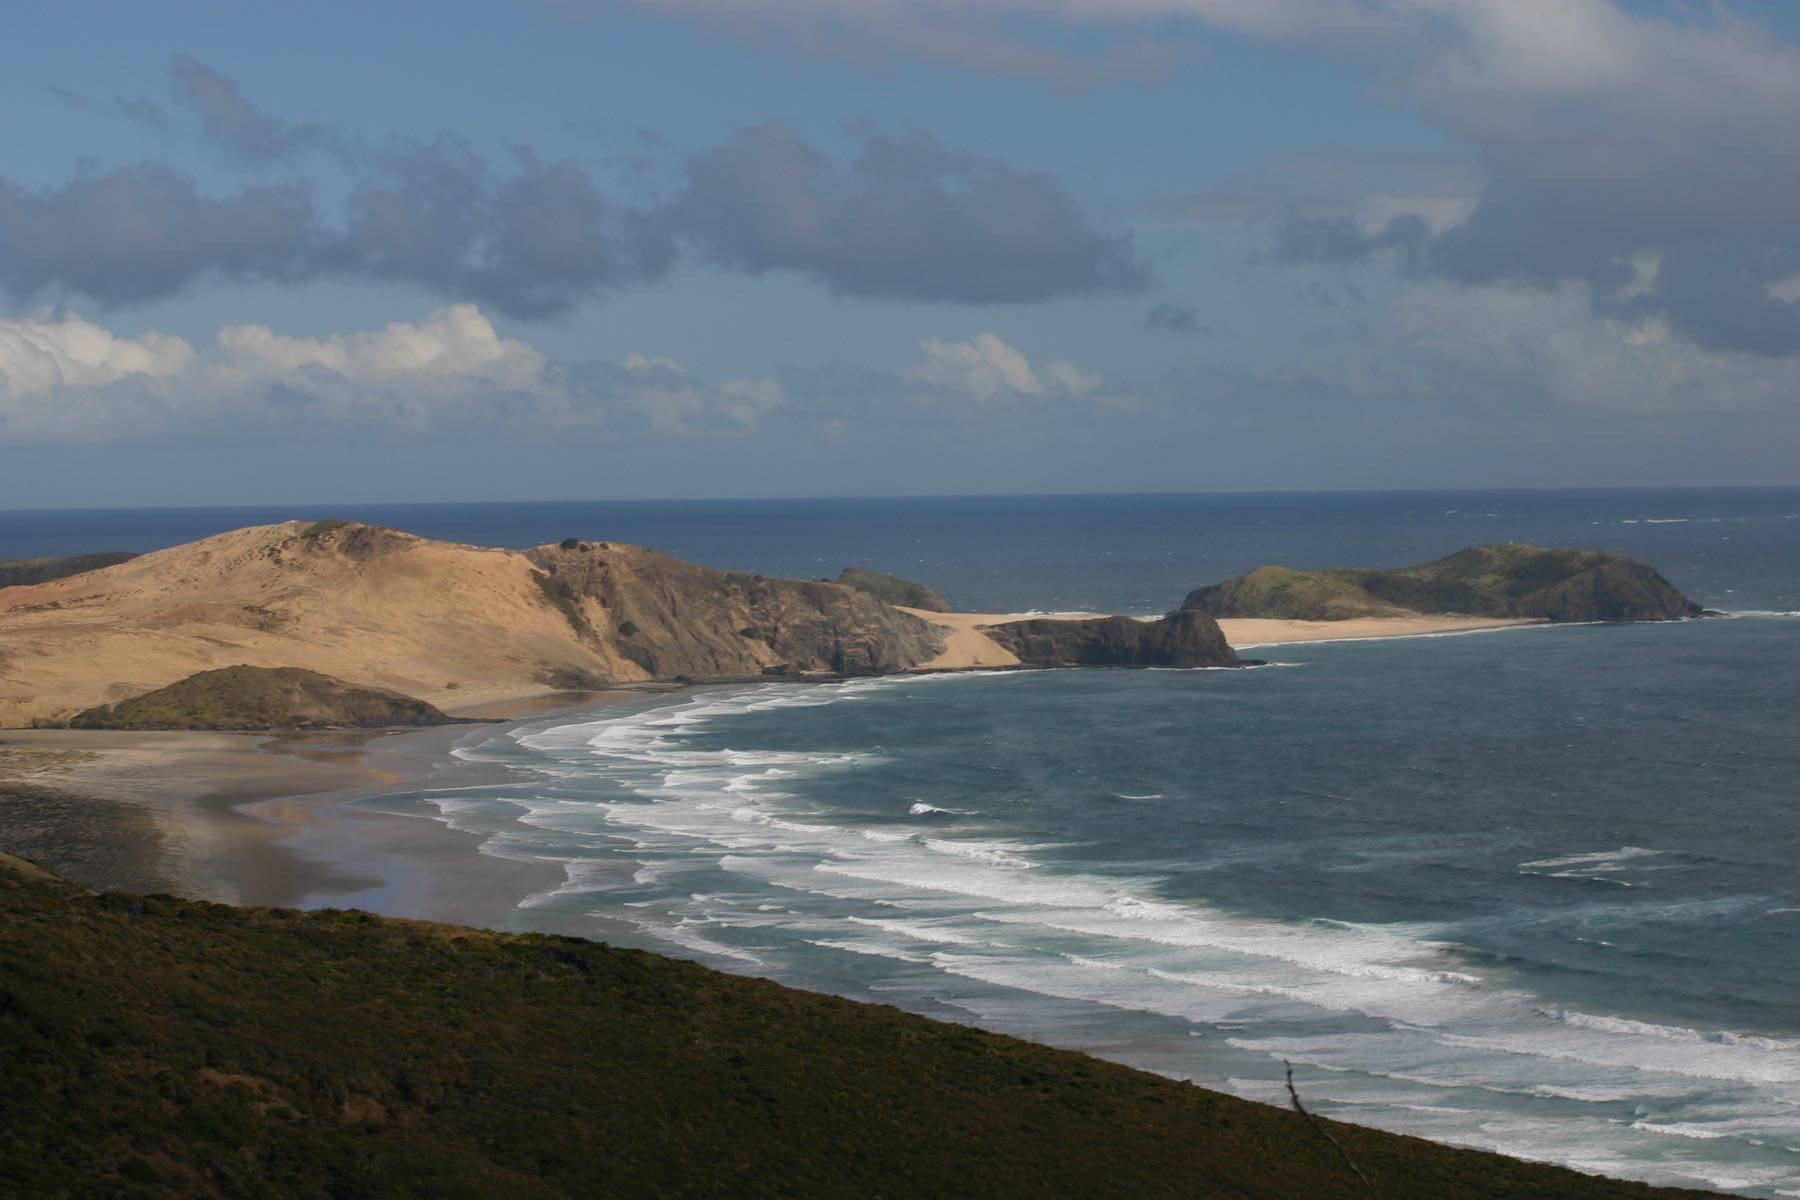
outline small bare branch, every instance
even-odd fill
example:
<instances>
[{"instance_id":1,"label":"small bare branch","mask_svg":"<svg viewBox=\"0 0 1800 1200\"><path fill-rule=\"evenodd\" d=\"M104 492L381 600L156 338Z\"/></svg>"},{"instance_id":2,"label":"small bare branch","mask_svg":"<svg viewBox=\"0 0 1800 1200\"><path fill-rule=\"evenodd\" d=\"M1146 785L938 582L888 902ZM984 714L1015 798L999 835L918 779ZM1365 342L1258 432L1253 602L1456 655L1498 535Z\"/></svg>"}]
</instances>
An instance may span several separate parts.
<instances>
[{"instance_id":1,"label":"small bare branch","mask_svg":"<svg viewBox=\"0 0 1800 1200\"><path fill-rule=\"evenodd\" d=\"M1294 1083L1292 1063L1283 1059L1286 1070L1286 1086L1294 1110L1307 1120L1317 1132L1331 1144L1351 1172L1357 1177L1372 1200L1381 1200L1381 1195L1371 1180L1357 1164L1343 1145L1321 1119L1307 1109L1303 1104Z\"/></svg>"}]
</instances>

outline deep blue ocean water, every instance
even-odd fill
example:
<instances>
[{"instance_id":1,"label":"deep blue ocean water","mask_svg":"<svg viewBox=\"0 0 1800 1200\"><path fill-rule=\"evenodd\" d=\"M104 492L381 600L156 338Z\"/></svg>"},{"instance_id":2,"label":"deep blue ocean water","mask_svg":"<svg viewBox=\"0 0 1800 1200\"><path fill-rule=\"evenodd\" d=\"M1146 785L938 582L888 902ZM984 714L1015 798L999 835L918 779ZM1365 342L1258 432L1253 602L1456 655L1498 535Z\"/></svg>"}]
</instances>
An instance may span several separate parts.
<instances>
[{"instance_id":1,"label":"deep blue ocean water","mask_svg":"<svg viewBox=\"0 0 1800 1200\"><path fill-rule=\"evenodd\" d=\"M1456 636L1270 647L1271 666L1247 671L1050 671L726 688L472 732L430 786L370 802L481 833L488 853L557 861L566 882L522 903L515 925L590 934L1052 1042L1278 1103L1284 1059L1314 1107L1349 1120L1629 1177L1778 1196L1800 1194L1800 489L1707 491L1104 497L391 507L0 515L0 556L156 546L257 520L342 514L471 542L527 544L569 536L641 542L713 565L811 577L858 564L926 580L963 609L1165 611L1189 589L1258 564L1399 566L1491 540L1616 549L1643 558L1725 618L1661 625L1535 628Z\"/></svg>"}]
</instances>

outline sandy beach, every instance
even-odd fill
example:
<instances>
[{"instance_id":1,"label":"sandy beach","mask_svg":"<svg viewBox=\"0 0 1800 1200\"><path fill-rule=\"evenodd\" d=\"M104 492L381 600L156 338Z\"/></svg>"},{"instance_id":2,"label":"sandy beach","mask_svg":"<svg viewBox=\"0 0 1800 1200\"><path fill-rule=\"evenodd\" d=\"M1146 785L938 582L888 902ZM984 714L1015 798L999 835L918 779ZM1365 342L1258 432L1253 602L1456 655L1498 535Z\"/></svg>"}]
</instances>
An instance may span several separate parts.
<instances>
[{"instance_id":1,"label":"sandy beach","mask_svg":"<svg viewBox=\"0 0 1800 1200\"><path fill-rule=\"evenodd\" d=\"M433 822L362 811L345 802L397 787L425 785L458 740L489 734L494 726L460 724L408 730L292 732L279 734L175 731L0 730L0 847L95 888L172 894L233 904L364 907L384 913L490 925L522 897L561 881L555 867L477 855L477 839ZM676 689L659 685L590 693L544 693L475 706L461 714L493 721L633 700Z\"/></svg>"}]
</instances>

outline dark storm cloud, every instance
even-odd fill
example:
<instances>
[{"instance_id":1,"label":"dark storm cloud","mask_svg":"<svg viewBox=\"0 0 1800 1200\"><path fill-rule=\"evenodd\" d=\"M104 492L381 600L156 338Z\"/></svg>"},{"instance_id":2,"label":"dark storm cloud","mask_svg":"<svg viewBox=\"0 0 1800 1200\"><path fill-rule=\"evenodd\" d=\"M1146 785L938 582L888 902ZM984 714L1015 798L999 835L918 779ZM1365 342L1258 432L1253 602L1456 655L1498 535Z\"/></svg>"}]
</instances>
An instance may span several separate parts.
<instances>
[{"instance_id":1,"label":"dark storm cloud","mask_svg":"<svg viewBox=\"0 0 1800 1200\"><path fill-rule=\"evenodd\" d=\"M513 174L498 178L484 158L458 139L445 137L431 143L392 147L350 200L345 228L323 253L321 266L335 274L417 284L452 299L472 299L514 316L539 317L560 313L611 288L661 277L673 260L673 244L667 232L651 215L605 202L587 173L569 160L546 164L528 149L516 150Z\"/></svg>"},{"instance_id":2,"label":"dark storm cloud","mask_svg":"<svg viewBox=\"0 0 1800 1200\"><path fill-rule=\"evenodd\" d=\"M792 269L842 295L987 303L1028 301L1145 287L1151 279L1129 236L1097 230L1069 195L1049 176L1017 169L999 159L952 152L927 134L861 133L854 156L836 163L784 125L771 123L737 131L725 144L690 161L684 186L666 212L670 226L709 261L753 274Z\"/></svg>"},{"instance_id":3,"label":"dark storm cloud","mask_svg":"<svg viewBox=\"0 0 1800 1200\"><path fill-rule=\"evenodd\" d=\"M234 80L185 55L171 62L172 95L212 143L267 170L309 154L326 154L352 185L341 216L318 213L304 182L205 198L192 182L161 168L126 169L34 193L0 178L0 286L20 300L81 295L112 306L166 297L210 276L294 282L323 277L414 284L452 301L473 301L515 317L550 317L610 291L662 278L683 250L728 269L749 273L792 270L846 296L973 302L1031 301L1144 287L1150 278L1127 233L1101 231L1054 179L992 158L956 153L925 134L860 134L853 155L837 162L780 124L752 127L674 167L674 199L637 208L607 197L587 168L571 160L546 161L524 146L499 166L455 136L367 145L328 126L282 122L252 103ZM151 104L138 119L162 118Z\"/></svg>"},{"instance_id":4,"label":"dark storm cloud","mask_svg":"<svg viewBox=\"0 0 1800 1200\"><path fill-rule=\"evenodd\" d=\"M290 124L269 116L246 98L235 81L186 55L175 55L170 62L171 90L173 101L197 115L206 138L245 158L255 160L277 160L304 149L319 148L341 153L347 149L339 135L329 127L313 124Z\"/></svg>"},{"instance_id":5,"label":"dark storm cloud","mask_svg":"<svg viewBox=\"0 0 1800 1200\"><path fill-rule=\"evenodd\" d=\"M1471 6L1469 28L1443 45L1423 43L1396 50L1392 71L1432 120L1467 150L1460 181L1454 168L1374 156L1328 156L1282 163L1184 202L1185 211L1207 220L1256 220L1270 231L1270 255L1278 261L1328 264L1387 263L1406 275L1470 285L1506 284L1544 290L1581 286L1599 315L1659 319L1699 346L1770 356L1800 354L1800 308L1791 300L1800 271L1800 78L1800 53L1742 20L1707 22L1633 15L1621 8L1595 5L1563 31L1568 43L1555 56L1541 53L1527 6Z\"/></svg>"},{"instance_id":6,"label":"dark storm cloud","mask_svg":"<svg viewBox=\"0 0 1800 1200\"><path fill-rule=\"evenodd\" d=\"M284 279L305 273L317 233L308 193L299 186L257 187L220 200L201 196L187 179L159 167L142 167L79 178L58 188L33 191L0 179L0 288L21 298L60 293L82 294L110 306L152 300L169 295L208 273L231 278Z\"/></svg>"},{"instance_id":7,"label":"dark storm cloud","mask_svg":"<svg viewBox=\"0 0 1800 1200\"><path fill-rule=\"evenodd\" d=\"M1191 306L1160 300L1146 313L1142 326L1150 332L1178 336L1197 336L1215 332L1214 328L1199 321L1196 309Z\"/></svg>"}]
</instances>

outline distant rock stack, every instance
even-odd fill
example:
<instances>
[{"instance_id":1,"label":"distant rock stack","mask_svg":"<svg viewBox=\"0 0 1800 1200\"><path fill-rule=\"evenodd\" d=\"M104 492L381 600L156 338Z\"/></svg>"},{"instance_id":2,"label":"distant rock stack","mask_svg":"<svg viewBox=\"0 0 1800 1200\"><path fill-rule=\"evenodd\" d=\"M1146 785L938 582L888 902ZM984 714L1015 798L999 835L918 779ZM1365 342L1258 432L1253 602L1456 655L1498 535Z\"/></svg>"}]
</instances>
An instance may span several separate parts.
<instances>
[{"instance_id":1,"label":"distant rock stack","mask_svg":"<svg viewBox=\"0 0 1800 1200\"><path fill-rule=\"evenodd\" d=\"M988 638L1017 657L1022 665L1038 667L1234 667L1248 665L1232 650L1215 620L1200 611L1175 612L1155 622L1115 616L1083 620L1037 619L985 627Z\"/></svg>"}]
</instances>

